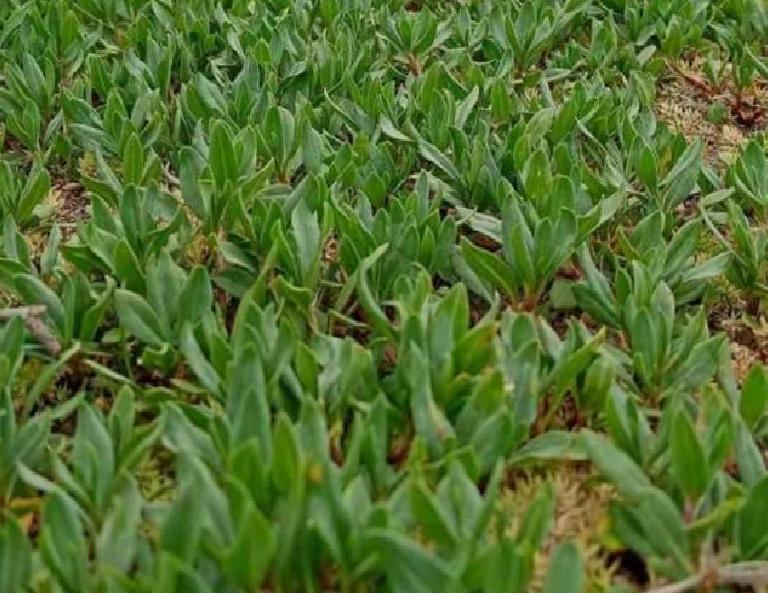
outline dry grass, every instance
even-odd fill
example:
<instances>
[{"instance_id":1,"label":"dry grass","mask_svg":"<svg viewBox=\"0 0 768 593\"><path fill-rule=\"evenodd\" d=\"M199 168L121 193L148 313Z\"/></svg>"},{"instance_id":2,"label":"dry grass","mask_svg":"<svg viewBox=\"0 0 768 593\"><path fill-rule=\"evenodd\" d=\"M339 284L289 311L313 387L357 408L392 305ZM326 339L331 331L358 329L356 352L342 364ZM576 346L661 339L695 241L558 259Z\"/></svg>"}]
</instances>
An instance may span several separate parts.
<instances>
[{"instance_id":1,"label":"dry grass","mask_svg":"<svg viewBox=\"0 0 768 593\"><path fill-rule=\"evenodd\" d=\"M53 208L56 222L62 227L62 234L65 238L74 233L76 224L89 218L90 200L84 187L76 182L68 182L64 180L57 180L53 185L49 200Z\"/></svg>"},{"instance_id":2,"label":"dry grass","mask_svg":"<svg viewBox=\"0 0 768 593\"><path fill-rule=\"evenodd\" d=\"M739 95L727 75L717 88L709 83L703 73L701 61L695 58L693 60L672 65L669 76L661 80L657 89L656 116L673 130L682 133L689 141L699 136L706 145L705 161L716 170L722 170L730 164L753 132L764 128L766 122L765 113L768 108L768 88L762 84L757 84ZM722 122L711 121L708 115L711 107L718 103L723 106L725 117Z\"/></svg>"},{"instance_id":3,"label":"dry grass","mask_svg":"<svg viewBox=\"0 0 768 593\"><path fill-rule=\"evenodd\" d=\"M510 524L510 529L515 530L522 519L521 515L547 483L552 486L556 502L554 521L547 539L536 557L536 568L531 591L541 591L550 557L557 545L565 541L574 541L580 547L584 560L586 572L586 593L596 593L608 590L614 579L616 569L608 560L605 545L609 524L608 505L615 492L611 485L592 483L593 475L588 465L571 463L555 465L544 470L526 471L516 475L510 485L501 493L502 508L517 519Z\"/></svg>"},{"instance_id":4,"label":"dry grass","mask_svg":"<svg viewBox=\"0 0 768 593\"><path fill-rule=\"evenodd\" d=\"M722 320L722 329L729 338L735 375L740 382L744 379L752 366L758 363L768 364L768 325L763 317L755 320L748 320L744 318L731 317Z\"/></svg>"}]
</instances>

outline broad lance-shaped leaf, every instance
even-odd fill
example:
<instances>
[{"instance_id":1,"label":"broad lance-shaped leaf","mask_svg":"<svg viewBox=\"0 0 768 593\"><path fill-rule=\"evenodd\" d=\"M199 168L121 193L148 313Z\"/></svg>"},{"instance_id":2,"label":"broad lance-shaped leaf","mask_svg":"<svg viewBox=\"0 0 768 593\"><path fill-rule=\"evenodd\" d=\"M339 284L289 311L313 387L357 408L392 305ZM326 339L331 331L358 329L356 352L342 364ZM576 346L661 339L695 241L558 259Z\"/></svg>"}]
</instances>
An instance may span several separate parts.
<instances>
[{"instance_id":1,"label":"broad lance-shaped leaf","mask_svg":"<svg viewBox=\"0 0 768 593\"><path fill-rule=\"evenodd\" d=\"M270 565L274 551L274 536L272 527L267 519L251 501L250 494L241 484L233 481L229 486L229 495L230 512L234 517L236 534L223 559L223 569L230 580L249 591L258 590Z\"/></svg>"},{"instance_id":2,"label":"broad lance-shaped leaf","mask_svg":"<svg viewBox=\"0 0 768 593\"><path fill-rule=\"evenodd\" d=\"M202 266L196 266L190 273L184 286L179 296L178 309L178 322L179 326L188 323L193 325L203 318L204 315L210 312L213 305L213 295L210 278L207 269Z\"/></svg>"},{"instance_id":3,"label":"broad lance-shaped leaf","mask_svg":"<svg viewBox=\"0 0 768 593\"><path fill-rule=\"evenodd\" d=\"M33 550L28 538L14 518L9 518L0 529L0 590L11 593L25 591L29 583L32 573Z\"/></svg>"},{"instance_id":4,"label":"broad lance-shaped leaf","mask_svg":"<svg viewBox=\"0 0 768 593\"><path fill-rule=\"evenodd\" d=\"M141 513L143 502L142 496L133 477L124 475L122 488L113 498L111 510L107 515L96 541L97 556L100 562L111 566L120 571L128 571L134 559L138 542L138 532L141 519Z\"/></svg>"},{"instance_id":5,"label":"broad lance-shaped leaf","mask_svg":"<svg viewBox=\"0 0 768 593\"><path fill-rule=\"evenodd\" d=\"M443 560L405 536L393 531L381 529L373 529L368 537L370 547L377 555L385 572L392 591L415 593L464 593L464 589Z\"/></svg>"},{"instance_id":6,"label":"broad lance-shaped leaf","mask_svg":"<svg viewBox=\"0 0 768 593\"><path fill-rule=\"evenodd\" d=\"M272 107L267 113L264 122L263 130L266 140L269 144L268 148L272 151L272 156L275 160L282 173L288 173L284 170L288 163L289 159L293 156L293 151L295 147L295 120L293 114L284 108L279 107Z\"/></svg>"},{"instance_id":7,"label":"broad lance-shaped leaf","mask_svg":"<svg viewBox=\"0 0 768 593\"><path fill-rule=\"evenodd\" d=\"M32 171L26 185L21 194L16 210L17 223L22 224L28 220L32 215L35 207L44 201L50 190L50 177L48 173L45 169L36 167Z\"/></svg>"},{"instance_id":8,"label":"broad lance-shaped leaf","mask_svg":"<svg viewBox=\"0 0 768 593\"><path fill-rule=\"evenodd\" d=\"M140 263L135 253L127 241L123 239L118 242L114 247L112 261L115 275L122 283L124 287L131 291L143 293L146 289L146 280Z\"/></svg>"},{"instance_id":9,"label":"broad lance-shaped leaf","mask_svg":"<svg viewBox=\"0 0 768 593\"><path fill-rule=\"evenodd\" d=\"M321 237L317 214L309 209L304 200L301 200L296 206L291 214L291 220L294 236L297 246L297 253L301 274L301 280L307 285L314 280L314 270L319 266L320 260Z\"/></svg>"},{"instance_id":10,"label":"broad lance-shaped leaf","mask_svg":"<svg viewBox=\"0 0 768 593\"><path fill-rule=\"evenodd\" d=\"M450 520L437 497L420 481L414 481L409 490L412 512L424 531L425 535L442 546L451 547L457 543L457 535Z\"/></svg>"},{"instance_id":11,"label":"broad lance-shaped leaf","mask_svg":"<svg viewBox=\"0 0 768 593\"><path fill-rule=\"evenodd\" d=\"M362 261L356 272L357 276L357 286L360 302L369 318L371 327L393 341L395 337L395 333L391 323L384 312L376 301L370 285L368 272L374 267L377 262L386 252L388 248L388 244L383 244Z\"/></svg>"},{"instance_id":12,"label":"broad lance-shaped leaf","mask_svg":"<svg viewBox=\"0 0 768 593\"><path fill-rule=\"evenodd\" d=\"M753 428L764 416L768 407L768 374L761 363L756 363L750 370L746 378L741 391L739 410L745 423L749 428Z\"/></svg>"},{"instance_id":13,"label":"broad lance-shaped leaf","mask_svg":"<svg viewBox=\"0 0 768 593\"><path fill-rule=\"evenodd\" d=\"M123 156L123 174L126 184L131 184L138 185L142 182L144 167L144 149L138 137L134 132L129 138L124 149Z\"/></svg>"},{"instance_id":14,"label":"broad lance-shaped leaf","mask_svg":"<svg viewBox=\"0 0 768 593\"><path fill-rule=\"evenodd\" d=\"M180 493L170 508L162 526L159 543L162 549L170 552L182 560L191 561L195 554L203 530L205 507L203 498L194 483L190 482L181 486Z\"/></svg>"},{"instance_id":15,"label":"broad lance-shaped leaf","mask_svg":"<svg viewBox=\"0 0 768 593\"><path fill-rule=\"evenodd\" d=\"M749 491L744 504L738 516L738 541L741 553L745 560L757 559L763 557L768 551L768 531L765 526L768 515L768 477L765 477Z\"/></svg>"},{"instance_id":16,"label":"broad lance-shaped leaf","mask_svg":"<svg viewBox=\"0 0 768 593\"><path fill-rule=\"evenodd\" d=\"M219 376L215 369L206 358L196 339L191 325L187 323L182 328L180 338L180 348L184 355L188 364L198 378L201 384L212 394L221 398L221 384Z\"/></svg>"},{"instance_id":17,"label":"broad lance-shaped leaf","mask_svg":"<svg viewBox=\"0 0 768 593\"><path fill-rule=\"evenodd\" d=\"M701 168L703 145L701 138L696 138L686 149L664 179L661 184L666 190L664 198L664 206L666 210L670 211L687 198L695 186Z\"/></svg>"},{"instance_id":18,"label":"broad lance-shaped leaf","mask_svg":"<svg viewBox=\"0 0 768 593\"><path fill-rule=\"evenodd\" d=\"M238 168L238 163L232 136L224 123L217 120L212 124L211 131L209 151L209 157L211 169L218 189L223 189L226 183L236 181L239 175Z\"/></svg>"},{"instance_id":19,"label":"broad lance-shaped leaf","mask_svg":"<svg viewBox=\"0 0 768 593\"><path fill-rule=\"evenodd\" d=\"M688 549L689 545L683 521L680 512L667 494L653 485L641 468L637 466L631 458L605 438L589 431L584 431L582 435L588 455L599 471L603 474L614 484L621 495L627 499L628 510L636 515L636 519L642 527L641 537L648 538L648 544L660 555L665 556L670 555L684 567L688 567Z\"/></svg>"},{"instance_id":20,"label":"broad lance-shaped leaf","mask_svg":"<svg viewBox=\"0 0 768 593\"><path fill-rule=\"evenodd\" d=\"M416 433L424 439L430 454L436 459L443 454L448 443L455 439L455 432L444 412L436 403L432 392L428 362L425 355L413 344L407 354L407 380L410 393L410 406Z\"/></svg>"},{"instance_id":21,"label":"broad lance-shaped leaf","mask_svg":"<svg viewBox=\"0 0 768 593\"><path fill-rule=\"evenodd\" d=\"M284 493L289 492L297 480L305 464L301 448L294 428L284 413L278 419L276 427L273 433L273 460L272 473L276 486Z\"/></svg>"},{"instance_id":22,"label":"broad lance-shaped leaf","mask_svg":"<svg viewBox=\"0 0 768 593\"><path fill-rule=\"evenodd\" d=\"M418 145L419 153L426 159L431 162L450 177L452 181L460 181L460 173L452 161L432 144L422 138L418 138Z\"/></svg>"},{"instance_id":23,"label":"broad lance-shaped leaf","mask_svg":"<svg viewBox=\"0 0 768 593\"><path fill-rule=\"evenodd\" d=\"M603 328L583 345L574 351L564 355L558 361L550 375L547 379L547 383L554 391L557 394L563 393L575 380L578 374L582 372L594 358L598 350L605 340L605 329Z\"/></svg>"},{"instance_id":24,"label":"broad lance-shaped leaf","mask_svg":"<svg viewBox=\"0 0 768 593\"><path fill-rule=\"evenodd\" d=\"M181 196L186 204L199 219L207 221L210 211L210 198L207 192L201 190L199 181L200 173L202 168L200 164L201 159L198 154L188 147L183 147L179 154L179 174L181 185Z\"/></svg>"},{"instance_id":25,"label":"broad lance-shaped leaf","mask_svg":"<svg viewBox=\"0 0 768 593\"><path fill-rule=\"evenodd\" d=\"M70 499L66 497L57 489L48 494L45 504L39 545L46 564L66 593L76 593L89 589L90 574L88 563L88 551L78 511Z\"/></svg>"},{"instance_id":26,"label":"broad lance-shaped leaf","mask_svg":"<svg viewBox=\"0 0 768 593\"><path fill-rule=\"evenodd\" d=\"M39 279L29 274L15 276L13 279L14 284L17 291L26 304L33 305L37 304L44 305L49 316L62 336L67 336L67 321L63 303L55 292Z\"/></svg>"},{"instance_id":27,"label":"broad lance-shaped leaf","mask_svg":"<svg viewBox=\"0 0 768 593\"><path fill-rule=\"evenodd\" d=\"M477 276L485 283L509 296L516 294L515 275L513 270L507 263L497 256L483 249L476 246L463 237L461 244L461 251L467 263Z\"/></svg>"},{"instance_id":28,"label":"broad lance-shaped leaf","mask_svg":"<svg viewBox=\"0 0 768 593\"><path fill-rule=\"evenodd\" d=\"M588 455L599 471L615 484L621 493L631 498L641 495L643 491L653 487L649 479L645 474L626 453L620 450L604 437L598 435L590 431L585 431L581 435Z\"/></svg>"},{"instance_id":29,"label":"broad lance-shaped leaf","mask_svg":"<svg viewBox=\"0 0 768 593\"><path fill-rule=\"evenodd\" d=\"M555 550L551 558L544 589L544 593L582 593L584 586L584 570L582 558L576 545L572 542L566 542L559 545Z\"/></svg>"},{"instance_id":30,"label":"broad lance-shaped leaf","mask_svg":"<svg viewBox=\"0 0 768 593\"><path fill-rule=\"evenodd\" d=\"M77 427L73 441L72 459L75 474L97 507L104 508L108 501L108 491L112 485L115 468L115 454L110 436L105 427L100 413L91 406L85 405L80 408L77 418Z\"/></svg>"},{"instance_id":31,"label":"broad lance-shaped leaf","mask_svg":"<svg viewBox=\"0 0 768 593\"><path fill-rule=\"evenodd\" d=\"M753 435L743 421L737 419L735 423L735 428L734 453L743 483L748 487L753 487L765 477L768 473L765 461L761 452L756 443Z\"/></svg>"},{"instance_id":32,"label":"broad lance-shaped leaf","mask_svg":"<svg viewBox=\"0 0 768 593\"><path fill-rule=\"evenodd\" d=\"M670 434L670 447L669 452L673 472L681 488L690 499L695 501L704 493L709 481L709 468L704 450L687 413L681 411L675 416Z\"/></svg>"},{"instance_id":33,"label":"broad lance-shaped leaf","mask_svg":"<svg viewBox=\"0 0 768 593\"><path fill-rule=\"evenodd\" d=\"M160 346L165 342L161 323L154 311L145 300L135 293L118 288L115 292L115 305L121 325L140 340L153 346Z\"/></svg>"}]
</instances>

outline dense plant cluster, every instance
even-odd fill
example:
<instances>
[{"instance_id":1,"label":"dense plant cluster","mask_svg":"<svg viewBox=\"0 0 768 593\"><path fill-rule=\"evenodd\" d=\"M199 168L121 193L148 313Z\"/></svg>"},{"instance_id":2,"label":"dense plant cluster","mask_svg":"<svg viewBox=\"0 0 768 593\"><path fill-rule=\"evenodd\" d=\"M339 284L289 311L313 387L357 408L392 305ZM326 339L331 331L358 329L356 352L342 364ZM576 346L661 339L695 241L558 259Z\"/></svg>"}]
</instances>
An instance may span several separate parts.
<instances>
[{"instance_id":1,"label":"dense plant cluster","mask_svg":"<svg viewBox=\"0 0 768 593\"><path fill-rule=\"evenodd\" d=\"M760 363L733 371L734 339L721 320L730 315L758 327L768 291L768 143L761 133L767 72L768 7L758 0L5 0L0 3L0 350L0 593L491 593L621 591L709 574L712 586L768 558L768 376ZM548 482L518 509L501 503L521 473L578 466L611 492L601 531L601 558L635 557L643 579L618 566L608 584L591 580L580 541L552 536L558 505ZM712 141L658 118L657 91L681 64L697 64L697 85L718 93L708 118L741 126L745 139L727 164L708 158Z\"/></svg>"}]
</instances>

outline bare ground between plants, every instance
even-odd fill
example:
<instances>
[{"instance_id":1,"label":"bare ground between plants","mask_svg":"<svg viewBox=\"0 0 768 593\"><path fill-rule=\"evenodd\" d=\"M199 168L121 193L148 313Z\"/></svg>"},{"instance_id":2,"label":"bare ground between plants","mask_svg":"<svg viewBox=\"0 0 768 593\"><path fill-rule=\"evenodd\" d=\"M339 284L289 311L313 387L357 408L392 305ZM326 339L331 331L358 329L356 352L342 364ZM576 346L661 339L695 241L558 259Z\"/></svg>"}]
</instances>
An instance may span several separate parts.
<instances>
[{"instance_id":1,"label":"bare ground between plants","mask_svg":"<svg viewBox=\"0 0 768 593\"><path fill-rule=\"evenodd\" d=\"M703 72L701 60L695 57L688 61L681 61L671 65L667 76L661 79L657 89L656 116L673 130L683 133L688 141L700 136L705 144L705 161L718 171L725 169L737 155L740 149L754 132L765 129L768 106L768 89L764 83L757 83L739 94L730 80L726 79L717 87L708 82ZM716 104L722 107L722 122L712 117L711 110Z\"/></svg>"}]
</instances>

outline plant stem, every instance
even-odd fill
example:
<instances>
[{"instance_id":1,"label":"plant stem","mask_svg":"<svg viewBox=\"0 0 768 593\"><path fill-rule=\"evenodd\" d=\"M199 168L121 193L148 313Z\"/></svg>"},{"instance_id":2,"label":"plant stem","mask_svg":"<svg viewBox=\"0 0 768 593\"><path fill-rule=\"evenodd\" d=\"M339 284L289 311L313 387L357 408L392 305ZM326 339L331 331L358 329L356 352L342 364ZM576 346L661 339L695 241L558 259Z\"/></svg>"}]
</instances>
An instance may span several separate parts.
<instances>
[{"instance_id":1,"label":"plant stem","mask_svg":"<svg viewBox=\"0 0 768 593\"><path fill-rule=\"evenodd\" d=\"M733 585L743 587L750 587L756 590L760 587L768 585L768 561L754 561L737 563L715 568L687 578L679 582L652 589L646 590L645 593L684 593L704 585L713 586L724 586Z\"/></svg>"}]
</instances>

